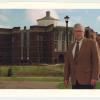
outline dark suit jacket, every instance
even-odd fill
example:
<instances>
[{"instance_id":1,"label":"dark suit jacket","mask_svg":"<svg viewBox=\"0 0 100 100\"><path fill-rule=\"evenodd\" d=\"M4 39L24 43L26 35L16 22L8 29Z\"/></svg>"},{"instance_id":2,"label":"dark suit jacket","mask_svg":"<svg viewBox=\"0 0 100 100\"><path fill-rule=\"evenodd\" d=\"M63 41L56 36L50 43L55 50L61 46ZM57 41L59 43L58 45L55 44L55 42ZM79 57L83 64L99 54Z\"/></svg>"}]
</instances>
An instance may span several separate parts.
<instances>
[{"instance_id":1,"label":"dark suit jacket","mask_svg":"<svg viewBox=\"0 0 100 100\"><path fill-rule=\"evenodd\" d=\"M96 45L96 43L92 40L84 38L79 52L79 55L76 61L75 62L72 54L72 51L75 43L73 43L70 45L65 57L65 61L64 74L64 78L65 80L69 80L69 77L71 77L71 80L72 84L75 84L76 80L81 84L90 84L92 78L93 79L98 79L98 75L99 63L98 55Z\"/></svg>"}]
</instances>

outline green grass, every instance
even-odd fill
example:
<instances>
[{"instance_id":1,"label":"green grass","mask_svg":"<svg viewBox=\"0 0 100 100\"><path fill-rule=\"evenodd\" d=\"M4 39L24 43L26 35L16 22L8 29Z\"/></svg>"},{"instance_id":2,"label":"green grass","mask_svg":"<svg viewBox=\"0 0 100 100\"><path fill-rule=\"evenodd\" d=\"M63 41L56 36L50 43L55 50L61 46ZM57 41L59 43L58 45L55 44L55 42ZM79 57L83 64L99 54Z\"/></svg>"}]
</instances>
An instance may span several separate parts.
<instances>
[{"instance_id":1,"label":"green grass","mask_svg":"<svg viewBox=\"0 0 100 100\"><path fill-rule=\"evenodd\" d=\"M58 89L71 89L71 85L70 85L67 87L64 86L63 80L64 66L63 64L58 64L60 65L46 65L42 66L44 65L32 66L12 66L12 73L13 73L12 77L7 77L8 73L8 70L9 66L0 66L0 81L37 81L52 82L56 82L60 83L58 85ZM98 82L96 86L96 89L100 89L100 83Z\"/></svg>"},{"instance_id":2,"label":"green grass","mask_svg":"<svg viewBox=\"0 0 100 100\"><path fill-rule=\"evenodd\" d=\"M63 76L63 70L64 66L63 68L64 65L60 64L58 65L47 65L41 66L43 65L39 66L41 65L37 66L12 66L12 71L13 75L18 77L23 76L27 77L28 76ZM0 66L0 76L7 76L8 74L8 70L9 66Z\"/></svg>"},{"instance_id":3,"label":"green grass","mask_svg":"<svg viewBox=\"0 0 100 100\"><path fill-rule=\"evenodd\" d=\"M50 82L62 82L63 81L63 77L0 77L0 81L37 81Z\"/></svg>"},{"instance_id":4,"label":"green grass","mask_svg":"<svg viewBox=\"0 0 100 100\"><path fill-rule=\"evenodd\" d=\"M100 89L100 82L98 82L96 86L96 89Z\"/></svg>"},{"instance_id":5,"label":"green grass","mask_svg":"<svg viewBox=\"0 0 100 100\"><path fill-rule=\"evenodd\" d=\"M57 85L58 89L71 89L71 85L70 85L67 87L65 87L63 81L63 77L0 77L0 81L27 81L40 82L58 82L58 87ZM100 83L98 82L96 86L96 89L100 89Z\"/></svg>"}]
</instances>

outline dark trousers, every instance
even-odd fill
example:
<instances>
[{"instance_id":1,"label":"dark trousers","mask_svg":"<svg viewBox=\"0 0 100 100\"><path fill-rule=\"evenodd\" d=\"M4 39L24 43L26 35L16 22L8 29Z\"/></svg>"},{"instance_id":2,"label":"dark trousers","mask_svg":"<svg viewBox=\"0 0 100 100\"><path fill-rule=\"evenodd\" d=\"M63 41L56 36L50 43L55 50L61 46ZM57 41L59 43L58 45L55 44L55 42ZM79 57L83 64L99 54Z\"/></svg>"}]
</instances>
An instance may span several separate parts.
<instances>
[{"instance_id":1,"label":"dark trousers","mask_svg":"<svg viewBox=\"0 0 100 100\"><path fill-rule=\"evenodd\" d=\"M75 85L72 85L72 89L94 89L95 87L90 84L87 84L83 85L78 83L78 82L77 80Z\"/></svg>"}]
</instances>

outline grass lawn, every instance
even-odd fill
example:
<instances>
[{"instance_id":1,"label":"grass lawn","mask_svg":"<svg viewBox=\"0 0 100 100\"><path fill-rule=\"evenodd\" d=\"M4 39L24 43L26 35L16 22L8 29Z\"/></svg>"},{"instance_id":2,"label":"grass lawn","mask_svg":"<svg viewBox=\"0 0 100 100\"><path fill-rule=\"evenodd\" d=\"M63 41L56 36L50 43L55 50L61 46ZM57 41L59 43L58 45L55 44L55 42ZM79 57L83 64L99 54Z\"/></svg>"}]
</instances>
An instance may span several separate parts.
<instances>
[{"instance_id":1,"label":"grass lawn","mask_svg":"<svg viewBox=\"0 0 100 100\"><path fill-rule=\"evenodd\" d=\"M63 77L0 77L0 89L58 89L58 87L59 83L63 81Z\"/></svg>"},{"instance_id":2,"label":"grass lawn","mask_svg":"<svg viewBox=\"0 0 100 100\"><path fill-rule=\"evenodd\" d=\"M65 87L63 81L63 77L0 77L0 81L3 82L1 81L10 82L42 82L46 83L51 82L55 82L53 83L57 82L57 85L58 89L71 89L71 85L70 85L67 87ZM96 89L100 89L100 83L98 82L96 86Z\"/></svg>"},{"instance_id":3,"label":"grass lawn","mask_svg":"<svg viewBox=\"0 0 100 100\"><path fill-rule=\"evenodd\" d=\"M62 64L59 64L55 65L39 65L37 66L33 65L35 66L0 66L0 76L8 76L8 73L9 67L11 67L11 71L13 76L20 77L28 77L29 76L30 77L37 76L35 77L40 76L38 77L43 76L41 77L48 76L63 76L64 70L64 65Z\"/></svg>"},{"instance_id":4,"label":"grass lawn","mask_svg":"<svg viewBox=\"0 0 100 100\"><path fill-rule=\"evenodd\" d=\"M36 81L49 82L62 82L63 81L63 77L0 77L0 81Z\"/></svg>"},{"instance_id":5,"label":"grass lawn","mask_svg":"<svg viewBox=\"0 0 100 100\"><path fill-rule=\"evenodd\" d=\"M63 80L65 79L63 79L64 73L64 65L62 64L59 64L55 65L46 65L30 66L11 66L12 72L12 76L10 77L6 77L8 76L8 72L9 66L0 66L0 80L1 84L3 82L7 82L5 83L10 82L10 83L15 82L19 82L17 83L22 82L24 85L24 82L43 82L45 83L52 82L56 83L57 81L57 85L58 89L71 89L71 88L70 84L67 88L65 87L64 86ZM100 89L100 83L98 82L96 86L96 89Z\"/></svg>"}]
</instances>

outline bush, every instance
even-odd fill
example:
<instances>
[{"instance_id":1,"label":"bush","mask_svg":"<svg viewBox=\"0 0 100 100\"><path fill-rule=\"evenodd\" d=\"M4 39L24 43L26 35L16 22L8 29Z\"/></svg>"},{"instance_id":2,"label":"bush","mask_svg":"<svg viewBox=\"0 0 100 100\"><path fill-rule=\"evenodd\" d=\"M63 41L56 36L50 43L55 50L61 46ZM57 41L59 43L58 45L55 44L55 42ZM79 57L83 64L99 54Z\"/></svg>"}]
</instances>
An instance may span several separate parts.
<instances>
[{"instance_id":1,"label":"bush","mask_svg":"<svg viewBox=\"0 0 100 100\"><path fill-rule=\"evenodd\" d=\"M11 77L13 74L12 68L8 68L8 75L6 76Z\"/></svg>"}]
</instances>

